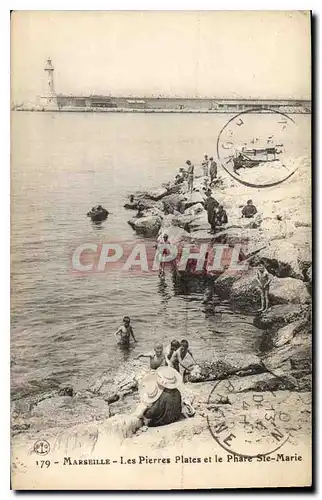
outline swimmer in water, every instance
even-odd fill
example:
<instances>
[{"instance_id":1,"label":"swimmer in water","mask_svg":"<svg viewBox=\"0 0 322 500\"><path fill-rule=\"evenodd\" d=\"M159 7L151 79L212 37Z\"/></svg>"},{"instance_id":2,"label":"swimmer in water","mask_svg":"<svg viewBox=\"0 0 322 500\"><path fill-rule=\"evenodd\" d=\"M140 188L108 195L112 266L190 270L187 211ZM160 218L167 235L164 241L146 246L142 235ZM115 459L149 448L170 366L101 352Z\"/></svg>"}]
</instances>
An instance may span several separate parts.
<instances>
[{"instance_id":1,"label":"swimmer in water","mask_svg":"<svg viewBox=\"0 0 322 500\"><path fill-rule=\"evenodd\" d=\"M124 316L123 321L123 323L114 334L117 344L122 345L129 345L131 337L133 338L134 342L138 342L135 338L132 326L130 325L130 321L131 321L129 316Z\"/></svg>"},{"instance_id":2,"label":"swimmer in water","mask_svg":"<svg viewBox=\"0 0 322 500\"><path fill-rule=\"evenodd\" d=\"M163 351L163 346L161 343L157 343L154 348L154 352L152 352L141 354L136 357L136 359L140 359L142 357L146 357L150 359L150 368L154 370L155 370L161 366L167 366L167 362L166 357Z\"/></svg>"}]
</instances>

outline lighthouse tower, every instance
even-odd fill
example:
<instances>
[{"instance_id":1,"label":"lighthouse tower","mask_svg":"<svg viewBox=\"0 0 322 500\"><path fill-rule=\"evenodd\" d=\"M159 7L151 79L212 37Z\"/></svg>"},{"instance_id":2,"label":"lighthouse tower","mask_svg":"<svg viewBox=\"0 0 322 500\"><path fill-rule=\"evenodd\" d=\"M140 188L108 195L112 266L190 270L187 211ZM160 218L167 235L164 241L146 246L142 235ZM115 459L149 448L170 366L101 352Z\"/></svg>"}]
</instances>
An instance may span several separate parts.
<instances>
[{"instance_id":1,"label":"lighthouse tower","mask_svg":"<svg viewBox=\"0 0 322 500\"><path fill-rule=\"evenodd\" d=\"M47 74L47 104L51 107L57 107L57 97L55 92L54 83L54 68L51 61L50 57L48 57L44 69Z\"/></svg>"}]
</instances>

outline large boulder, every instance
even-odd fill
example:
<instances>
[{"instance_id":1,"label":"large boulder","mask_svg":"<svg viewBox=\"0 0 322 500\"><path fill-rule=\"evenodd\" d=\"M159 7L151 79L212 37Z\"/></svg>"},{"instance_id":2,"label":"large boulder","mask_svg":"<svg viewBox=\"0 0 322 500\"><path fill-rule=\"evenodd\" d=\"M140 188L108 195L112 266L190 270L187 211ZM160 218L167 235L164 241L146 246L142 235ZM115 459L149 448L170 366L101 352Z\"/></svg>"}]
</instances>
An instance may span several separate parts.
<instances>
[{"instance_id":1,"label":"large boulder","mask_svg":"<svg viewBox=\"0 0 322 500\"><path fill-rule=\"evenodd\" d=\"M157 189L149 191L146 193L146 197L151 199L155 201L157 201L164 197L168 194L168 190L165 188L162 187Z\"/></svg>"},{"instance_id":2,"label":"large boulder","mask_svg":"<svg viewBox=\"0 0 322 500\"><path fill-rule=\"evenodd\" d=\"M260 373L264 371L260 358L254 355L250 355L242 358L239 356L230 356L217 358L210 361L204 361L194 367L188 375L188 382L196 382L218 380L224 379L233 375L244 376Z\"/></svg>"},{"instance_id":3,"label":"large boulder","mask_svg":"<svg viewBox=\"0 0 322 500\"><path fill-rule=\"evenodd\" d=\"M183 212L185 208L185 202L186 198L183 194L177 193L172 193L174 194L167 195L162 198L162 201L164 209L170 213L173 213L173 211L177 211L181 213L183 213Z\"/></svg>"},{"instance_id":4,"label":"large boulder","mask_svg":"<svg viewBox=\"0 0 322 500\"><path fill-rule=\"evenodd\" d=\"M293 229L293 224L289 221L284 218L280 219L280 218L265 217L262 221L260 226L262 231L264 231L267 237L270 241L277 240L281 240L287 238L287 239L292 235Z\"/></svg>"},{"instance_id":5,"label":"large boulder","mask_svg":"<svg viewBox=\"0 0 322 500\"><path fill-rule=\"evenodd\" d=\"M151 215L138 218L134 218L128 221L129 225L139 234L149 237L153 237L157 235L161 226L162 220L160 216L156 215Z\"/></svg>"},{"instance_id":6,"label":"large boulder","mask_svg":"<svg viewBox=\"0 0 322 500\"><path fill-rule=\"evenodd\" d=\"M251 268L251 269L241 273L240 278L234 282L231 288L230 293L230 300L232 304L248 309L250 309L254 306L260 306L260 292L258 282L256 278L256 269Z\"/></svg>"},{"instance_id":7,"label":"large boulder","mask_svg":"<svg viewBox=\"0 0 322 500\"><path fill-rule=\"evenodd\" d=\"M272 343L274 347L280 347L290 342L297 333L304 329L308 330L308 324L306 320L300 319L283 327L276 332L275 333L272 338Z\"/></svg>"},{"instance_id":8,"label":"large boulder","mask_svg":"<svg viewBox=\"0 0 322 500\"><path fill-rule=\"evenodd\" d=\"M192 193L188 193L186 194L186 198L187 198L184 204L184 210L185 210L194 205L197 204L202 203L200 204L204 205L204 198L200 191L193 191Z\"/></svg>"},{"instance_id":9,"label":"large boulder","mask_svg":"<svg viewBox=\"0 0 322 500\"><path fill-rule=\"evenodd\" d=\"M283 304L288 303L305 304L310 302L311 298L309 293L305 284L302 280L291 278L282 278L272 277L270 288L269 296L271 304Z\"/></svg>"},{"instance_id":10,"label":"large boulder","mask_svg":"<svg viewBox=\"0 0 322 500\"><path fill-rule=\"evenodd\" d=\"M263 250L269 243L265 235L265 233L257 229L247 228L243 227L241 226L229 226L224 230L214 235L214 240L220 239L220 243L226 244L230 246L242 245L245 253L249 254Z\"/></svg>"},{"instance_id":11,"label":"large boulder","mask_svg":"<svg viewBox=\"0 0 322 500\"><path fill-rule=\"evenodd\" d=\"M268 372L264 372L240 378L230 378L232 390L233 393L240 393L252 391L253 392L261 392L283 390L290 390L294 389L297 385L296 380L292 376L288 377L286 373L285 376L276 376L273 374Z\"/></svg>"},{"instance_id":12,"label":"large boulder","mask_svg":"<svg viewBox=\"0 0 322 500\"><path fill-rule=\"evenodd\" d=\"M62 426L88 422L95 420L104 420L110 416L109 405L104 399L87 395L76 395L75 397L65 396L60 396L44 399L32 408L31 413L31 417L42 418L48 427Z\"/></svg>"},{"instance_id":13,"label":"large boulder","mask_svg":"<svg viewBox=\"0 0 322 500\"><path fill-rule=\"evenodd\" d=\"M309 319L310 315L310 309L307 305L293 304L284 304L282 305L277 305L273 306L266 311L254 317L253 324L257 327L266 330L272 329L277 330L288 324L300 319Z\"/></svg>"},{"instance_id":14,"label":"large boulder","mask_svg":"<svg viewBox=\"0 0 322 500\"><path fill-rule=\"evenodd\" d=\"M304 275L307 271L311 265L312 261L312 227L298 227L288 241L296 247L298 254L298 263L300 268Z\"/></svg>"},{"instance_id":15,"label":"large boulder","mask_svg":"<svg viewBox=\"0 0 322 500\"><path fill-rule=\"evenodd\" d=\"M204 210L199 212L193 216L189 223L189 228L190 232L198 231L203 230L210 231L210 224L208 223L207 212ZM198 204L194 206L198 207L200 205Z\"/></svg>"},{"instance_id":16,"label":"large boulder","mask_svg":"<svg viewBox=\"0 0 322 500\"><path fill-rule=\"evenodd\" d=\"M185 208L184 215L196 215L205 211L204 207L202 203L197 203L186 209Z\"/></svg>"},{"instance_id":17,"label":"large boulder","mask_svg":"<svg viewBox=\"0 0 322 500\"><path fill-rule=\"evenodd\" d=\"M312 350L311 335L305 332L302 334L296 334L288 343L278 347L273 347L267 355L262 358L262 363L266 370L272 372L278 376L292 372L297 379L303 376L311 373L312 365Z\"/></svg>"},{"instance_id":18,"label":"large boulder","mask_svg":"<svg viewBox=\"0 0 322 500\"><path fill-rule=\"evenodd\" d=\"M280 240L276 241L274 240L268 244L265 248L255 255L251 260L252 264L256 264L263 263L268 271L272 274L279 277L291 277L301 279L303 279L303 273L299 266L299 250L295 245L285 240Z\"/></svg>"},{"instance_id":19,"label":"large boulder","mask_svg":"<svg viewBox=\"0 0 322 500\"><path fill-rule=\"evenodd\" d=\"M215 293L219 296L223 298L229 298L232 287L241 277L242 273L238 274L227 270L223 273L216 279L215 284Z\"/></svg>"}]
</instances>

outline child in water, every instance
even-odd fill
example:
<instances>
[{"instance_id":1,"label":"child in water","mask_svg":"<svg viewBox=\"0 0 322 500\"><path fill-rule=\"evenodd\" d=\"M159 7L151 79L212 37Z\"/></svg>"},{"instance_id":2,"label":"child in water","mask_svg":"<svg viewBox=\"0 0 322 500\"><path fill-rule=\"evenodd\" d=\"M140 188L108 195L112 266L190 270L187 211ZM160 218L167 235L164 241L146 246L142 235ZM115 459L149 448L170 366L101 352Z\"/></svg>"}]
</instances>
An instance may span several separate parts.
<instances>
[{"instance_id":1,"label":"child in water","mask_svg":"<svg viewBox=\"0 0 322 500\"><path fill-rule=\"evenodd\" d=\"M167 362L166 357L163 351L163 345L160 343L156 343L158 344L155 344L154 352L144 353L137 356L136 359L140 359L142 357L146 357L150 359L150 368L154 370L155 370L161 366L167 366Z\"/></svg>"},{"instance_id":2,"label":"child in water","mask_svg":"<svg viewBox=\"0 0 322 500\"><path fill-rule=\"evenodd\" d=\"M130 321L131 321L129 316L124 316L123 321L123 323L114 334L117 344L122 345L129 345L131 337L133 338L134 342L137 342L136 338L135 340L133 329L131 325L130 326Z\"/></svg>"}]
</instances>

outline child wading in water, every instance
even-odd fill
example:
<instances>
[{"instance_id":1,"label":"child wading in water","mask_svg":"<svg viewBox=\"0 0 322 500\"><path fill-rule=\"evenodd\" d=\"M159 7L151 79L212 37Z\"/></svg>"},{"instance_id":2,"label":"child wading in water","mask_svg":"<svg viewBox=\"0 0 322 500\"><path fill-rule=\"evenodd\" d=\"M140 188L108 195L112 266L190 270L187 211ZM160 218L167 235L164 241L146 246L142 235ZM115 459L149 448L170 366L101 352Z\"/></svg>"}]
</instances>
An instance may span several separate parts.
<instances>
[{"instance_id":1,"label":"child wading in water","mask_svg":"<svg viewBox=\"0 0 322 500\"><path fill-rule=\"evenodd\" d=\"M155 370L161 366L167 366L168 363L165 355L163 351L163 346L160 342L156 343L154 348L154 352L145 353L139 354L136 358L136 359L140 359L141 357L145 357L149 358L150 362L150 368L154 370Z\"/></svg>"},{"instance_id":2,"label":"child wading in water","mask_svg":"<svg viewBox=\"0 0 322 500\"><path fill-rule=\"evenodd\" d=\"M130 321L131 321L129 316L124 316L123 321L123 323L114 334L116 340L119 345L129 345L130 343L131 337L133 338L134 342L137 342L136 338L135 340L133 329L131 325L130 326Z\"/></svg>"},{"instance_id":3,"label":"child wading in water","mask_svg":"<svg viewBox=\"0 0 322 500\"><path fill-rule=\"evenodd\" d=\"M258 310L261 312L267 311L269 307L269 285L271 281L271 279L268 272L263 264L260 264L257 269L256 278L259 284L260 291L261 297L261 308Z\"/></svg>"}]
</instances>

